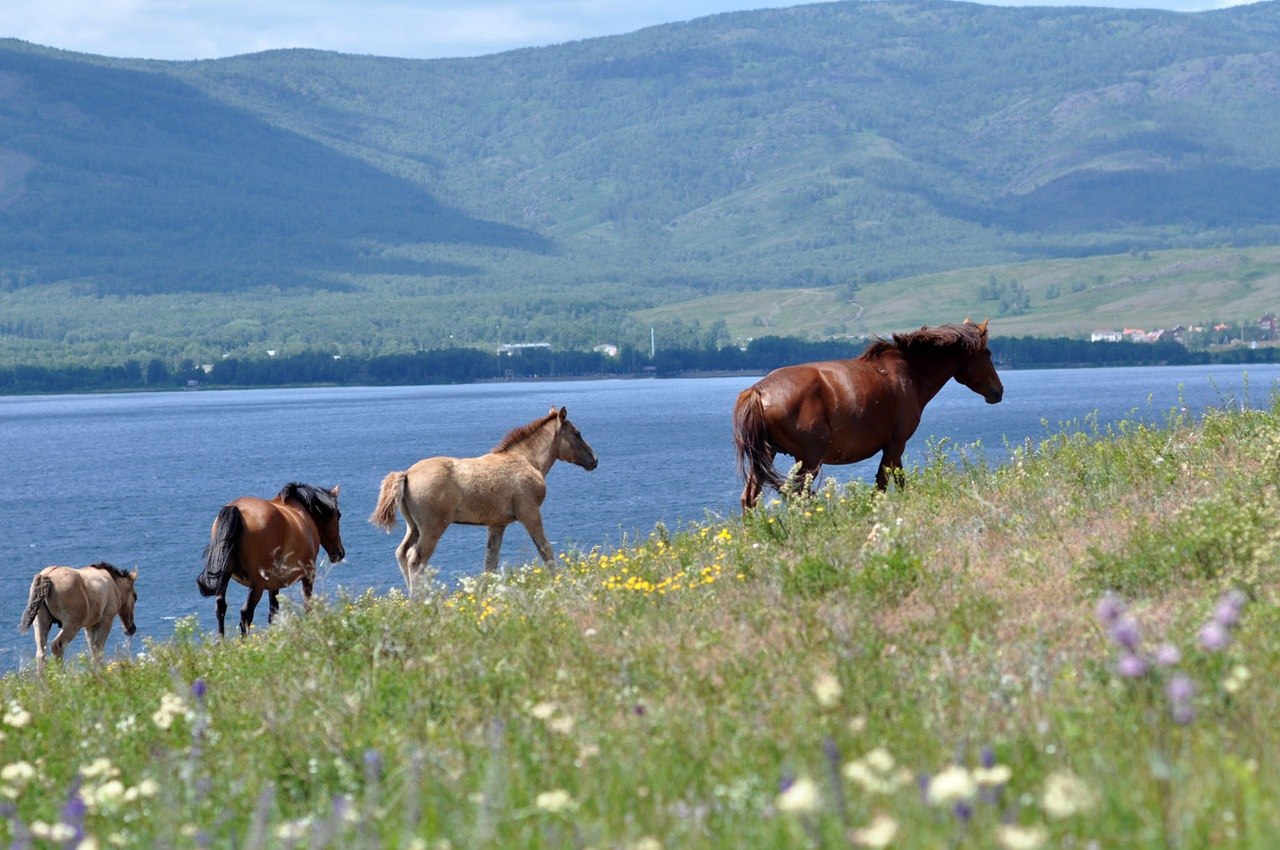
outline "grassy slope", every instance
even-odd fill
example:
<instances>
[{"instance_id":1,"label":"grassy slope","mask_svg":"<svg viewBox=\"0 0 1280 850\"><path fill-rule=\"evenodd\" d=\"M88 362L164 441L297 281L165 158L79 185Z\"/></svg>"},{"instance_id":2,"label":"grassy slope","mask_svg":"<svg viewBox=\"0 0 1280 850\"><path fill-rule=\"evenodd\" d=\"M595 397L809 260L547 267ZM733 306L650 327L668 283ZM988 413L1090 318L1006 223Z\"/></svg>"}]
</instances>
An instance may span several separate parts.
<instances>
[{"instance_id":1,"label":"grassy slope","mask_svg":"<svg viewBox=\"0 0 1280 850\"><path fill-rule=\"evenodd\" d=\"M850 831L883 814L900 826L896 847L992 847L1002 818L1048 835L1050 847L1271 847L1280 839L1280 772L1273 679L1280 667L1276 582L1280 540L1273 517L1280 471L1280 402L1264 412L1210 414L1205 421L1051 438L996 469L940 457L912 476L908 489L882 497L861 486L769 508L742 522L655 533L621 552L572 554L554 574L536 567L414 604L396 597L331 600L240 643L208 644L180 625L174 642L152 646L150 660L52 674L45 684L26 674L0 679L0 703L6 710L1 766L27 760L41 769L29 782L0 767L0 784L23 822L56 823L77 769L105 757L84 782L90 834L136 846L199 843L193 823L217 845L492 847L848 847ZM1179 667L1196 681L1195 722L1182 727L1171 722L1163 688L1167 673L1126 681L1114 674L1114 647L1092 616L1106 587L1122 591L1143 627L1146 651L1166 637L1183 652ZM1011 772L996 804L978 797L968 823L922 801L913 775L977 764L986 745ZM1232 585L1255 594L1227 650L1208 654L1194 638L1222 590ZM1064 774L1079 780L1078 814L1066 814L1041 792ZM857 777L833 778L875 748L886 748L899 767L878 775L875 758ZM166 691L182 697L188 711L163 730L152 719ZM777 796L781 780L818 791L810 812L778 811L807 800ZM885 794L864 790L867 773L906 784ZM188 689L198 679L208 690L201 700Z\"/></svg>"},{"instance_id":2,"label":"grassy slope","mask_svg":"<svg viewBox=\"0 0 1280 850\"><path fill-rule=\"evenodd\" d=\"M965 315L991 317L993 328L1003 335L1080 336L1098 328L1142 327L1149 329L1206 321L1253 321L1280 305L1280 247L1155 251L1145 256L1128 254L1090 258L1049 260L982 267L862 285L850 304L841 287L775 290L721 295L648 309L634 315L641 324L675 319L709 321L724 318L734 339L770 334L824 337L906 328L954 320ZM1031 310L1019 316L999 316L996 302L979 299L978 290L994 276L999 281L1018 280L1031 295ZM1060 292L1056 298L1045 297L1054 284ZM1072 283L1086 287L1073 293Z\"/></svg>"}]
</instances>

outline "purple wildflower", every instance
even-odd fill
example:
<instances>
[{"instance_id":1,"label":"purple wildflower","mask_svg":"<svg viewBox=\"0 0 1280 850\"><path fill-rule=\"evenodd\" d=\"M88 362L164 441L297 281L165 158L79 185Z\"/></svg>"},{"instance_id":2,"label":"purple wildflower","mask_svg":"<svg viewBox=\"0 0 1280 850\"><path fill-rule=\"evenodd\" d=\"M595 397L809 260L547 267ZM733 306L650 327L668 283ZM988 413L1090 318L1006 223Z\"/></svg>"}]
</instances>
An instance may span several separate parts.
<instances>
[{"instance_id":1,"label":"purple wildflower","mask_svg":"<svg viewBox=\"0 0 1280 850\"><path fill-rule=\"evenodd\" d=\"M1102 625L1109 628L1113 626L1126 611L1126 606L1123 600L1117 595L1108 591L1099 602L1096 609L1096 617Z\"/></svg>"},{"instance_id":2,"label":"purple wildflower","mask_svg":"<svg viewBox=\"0 0 1280 850\"><path fill-rule=\"evenodd\" d=\"M1171 715L1174 722L1180 725L1188 725L1194 721L1195 717L1195 712L1193 707L1188 703L1174 703L1171 708Z\"/></svg>"},{"instance_id":3,"label":"purple wildflower","mask_svg":"<svg viewBox=\"0 0 1280 850\"><path fill-rule=\"evenodd\" d=\"M1117 644L1131 653L1136 652L1141 640L1140 631L1136 620L1126 615L1122 615L1112 624L1110 632L1112 638Z\"/></svg>"},{"instance_id":4,"label":"purple wildflower","mask_svg":"<svg viewBox=\"0 0 1280 850\"><path fill-rule=\"evenodd\" d=\"M194 698L198 701L202 701L206 695L207 687L205 680L202 678L198 678L191 684L191 692Z\"/></svg>"},{"instance_id":5,"label":"purple wildflower","mask_svg":"<svg viewBox=\"0 0 1280 850\"><path fill-rule=\"evenodd\" d=\"M1220 651L1226 648L1230 641L1230 631L1216 620L1212 620L1200 630L1200 643L1203 648L1210 651Z\"/></svg>"},{"instance_id":6,"label":"purple wildflower","mask_svg":"<svg viewBox=\"0 0 1280 850\"><path fill-rule=\"evenodd\" d=\"M980 766L986 769L990 769L994 767L996 763L996 757L993 749L989 746L983 746L980 752Z\"/></svg>"},{"instance_id":7,"label":"purple wildflower","mask_svg":"<svg viewBox=\"0 0 1280 850\"><path fill-rule=\"evenodd\" d=\"M1117 663L1117 672L1122 676L1126 678L1140 678L1146 674L1148 667L1146 660L1140 655L1130 652L1122 655Z\"/></svg>"},{"instance_id":8,"label":"purple wildflower","mask_svg":"<svg viewBox=\"0 0 1280 850\"><path fill-rule=\"evenodd\" d=\"M959 820L966 823L970 821L974 813L974 809L971 804L965 801L961 801L956 803L953 809L953 815Z\"/></svg>"},{"instance_id":9,"label":"purple wildflower","mask_svg":"<svg viewBox=\"0 0 1280 850\"><path fill-rule=\"evenodd\" d=\"M1195 688L1193 681L1186 674L1175 674L1169 681L1166 687L1166 693L1171 702L1187 702L1194 696Z\"/></svg>"},{"instance_id":10,"label":"purple wildflower","mask_svg":"<svg viewBox=\"0 0 1280 850\"><path fill-rule=\"evenodd\" d=\"M1238 623L1243 606L1247 600L1247 596L1242 591L1234 588L1223 594L1216 606L1213 615L1213 620L1225 628L1233 627Z\"/></svg>"},{"instance_id":11,"label":"purple wildflower","mask_svg":"<svg viewBox=\"0 0 1280 850\"><path fill-rule=\"evenodd\" d=\"M1181 652L1177 647L1170 643L1162 643L1157 649L1154 658L1156 665L1162 667L1170 667L1177 664L1181 659Z\"/></svg>"}]
</instances>

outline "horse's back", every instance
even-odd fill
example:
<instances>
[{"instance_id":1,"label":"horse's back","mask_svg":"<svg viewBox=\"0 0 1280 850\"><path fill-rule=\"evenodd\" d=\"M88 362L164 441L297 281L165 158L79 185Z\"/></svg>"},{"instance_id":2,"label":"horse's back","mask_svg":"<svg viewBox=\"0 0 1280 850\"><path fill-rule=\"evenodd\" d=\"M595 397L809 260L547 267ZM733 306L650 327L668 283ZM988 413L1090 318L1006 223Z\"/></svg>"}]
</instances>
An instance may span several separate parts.
<instances>
[{"instance_id":1,"label":"horse's back","mask_svg":"<svg viewBox=\"0 0 1280 850\"><path fill-rule=\"evenodd\" d=\"M444 456L431 457L415 463L407 472L407 498L420 520L434 519L439 522L487 525L505 524L514 520L516 500L531 499L540 504L545 495L545 482L541 474L526 459L504 452L492 452L478 457L460 458Z\"/></svg>"},{"instance_id":2,"label":"horse's back","mask_svg":"<svg viewBox=\"0 0 1280 850\"><path fill-rule=\"evenodd\" d=\"M265 589L277 590L288 586L298 579L301 570L312 569L319 551L319 537L313 522L304 511L292 505L254 497L240 497L229 504L239 510L243 526L239 547L241 569L256 573L252 581L236 572L231 575L238 583Z\"/></svg>"},{"instance_id":3,"label":"horse's back","mask_svg":"<svg viewBox=\"0 0 1280 850\"><path fill-rule=\"evenodd\" d=\"M61 622L82 621L90 614L90 604L89 591L84 574L78 567L60 566L47 566L38 573L35 580L45 577L49 580L51 589L45 599L45 603L54 619Z\"/></svg>"}]
</instances>

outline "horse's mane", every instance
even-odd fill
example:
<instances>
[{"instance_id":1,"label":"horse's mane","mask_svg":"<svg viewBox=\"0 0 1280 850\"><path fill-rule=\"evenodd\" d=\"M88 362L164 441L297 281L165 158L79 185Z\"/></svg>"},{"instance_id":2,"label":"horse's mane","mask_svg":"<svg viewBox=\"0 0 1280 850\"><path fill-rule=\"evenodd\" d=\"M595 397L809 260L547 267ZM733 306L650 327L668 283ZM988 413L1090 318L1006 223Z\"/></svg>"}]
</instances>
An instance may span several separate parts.
<instances>
[{"instance_id":1,"label":"horse's mane","mask_svg":"<svg viewBox=\"0 0 1280 850\"><path fill-rule=\"evenodd\" d=\"M946 324L931 328L926 326L917 331L892 335L892 341L877 337L861 355L859 359L874 360L894 350L905 355L926 350L937 350L959 348L966 354L975 354L985 349L986 341L979 325L971 323L958 324Z\"/></svg>"},{"instance_id":2,"label":"horse's mane","mask_svg":"<svg viewBox=\"0 0 1280 850\"><path fill-rule=\"evenodd\" d=\"M89 568L94 568L106 571L114 578L130 578L130 573L106 562L99 562L89 565Z\"/></svg>"},{"instance_id":3,"label":"horse's mane","mask_svg":"<svg viewBox=\"0 0 1280 850\"><path fill-rule=\"evenodd\" d=\"M514 428L506 434L498 444L492 449L490 453L498 453L506 451L541 429L552 419L558 417L558 412L554 411L539 419Z\"/></svg>"},{"instance_id":4,"label":"horse's mane","mask_svg":"<svg viewBox=\"0 0 1280 850\"><path fill-rule=\"evenodd\" d=\"M308 513L317 519L323 521L334 515L338 510L336 498L328 491L312 485L292 482L284 486L276 498L282 502L293 500L299 502Z\"/></svg>"}]
</instances>

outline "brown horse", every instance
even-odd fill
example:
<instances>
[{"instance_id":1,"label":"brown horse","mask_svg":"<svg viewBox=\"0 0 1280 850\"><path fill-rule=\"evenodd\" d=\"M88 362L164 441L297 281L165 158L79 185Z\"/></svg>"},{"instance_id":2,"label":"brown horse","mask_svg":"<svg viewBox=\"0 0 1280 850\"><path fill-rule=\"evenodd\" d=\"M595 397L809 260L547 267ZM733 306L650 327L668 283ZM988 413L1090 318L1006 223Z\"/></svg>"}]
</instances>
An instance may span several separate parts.
<instances>
[{"instance_id":1,"label":"brown horse","mask_svg":"<svg viewBox=\"0 0 1280 850\"><path fill-rule=\"evenodd\" d=\"M734 440L745 485L740 499L744 512L754 506L765 485L781 490L785 480L772 465L778 452L797 459L801 480L816 478L823 464L847 464L863 460L882 450L876 477L877 488L886 490L890 477L900 480L904 447L920 422L923 408L952 377L993 404L1002 400L1003 388L987 347L987 320L977 325L966 319L963 324L949 324L893 336L892 341L876 340L856 359L801 364L777 369L740 394L734 408Z\"/></svg>"},{"instance_id":2,"label":"brown horse","mask_svg":"<svg viewBox=\"0 0 1280 850\"><path fill-rule=\"evenodd\" d=\"M505 527L515 520L523 523L543 559L550 565L554 555L543 530L540 508L546 496L545 476L557 459L572 463L590 471L598 466L597 456L567 417L567 409L552 407L547 416L511 430L490 453L474 458L432 457L419 461L408 470L387 474L382 483L379 501L369 521L389 533L395 525L397 507L406 520L407 531L395 554L411 595L415 581L429 561L442 534L451 523L488 526L485 571L496 571Z\"/></svg>"},{"instance_id":3,"label":"brown horse","mask_svg":"<svg viewBox=\"0 0 1280 850\"><path fill-rule=\"evenodd\" d=\"M46 660L46 643L51 625L56 624L61 628L51 647L54 657L61 663L67 645L83 627L86 631L92 660L98 664L115 617L119 616L126 635L135 634L134 610L137 596L134 586L138 571L126 572L108 563L100 562L79 569L66 566L48 566L35 575L30 587L28 604L20 620L20 628L23 632L35 624L36 659L38 670L44 670Z\"/></svg>"},{"instance_id":4,"label":"brown horse","mask_svg":"<svg viewBox=\"0 0 1280 850\"><path fill-rule=\"evenodd\" d=\"M211 527L211 540L204 553L204 567L196 582L202 596L215 596L219 635L225 635L226 590L233 579L250 590L241 612L240 629L242 636L247 634L252 624L255 610L264 590L269 594L268 623L272 622L278 610L278 591L301 579L304 604L312 597L318 551L322 546L333 564L346 557L339 528L341 514L337 502L340 487L328 490L305 484L289 483L271 501L249 496L238 498L222 508Z\"/></svg>"}]
</instances>

